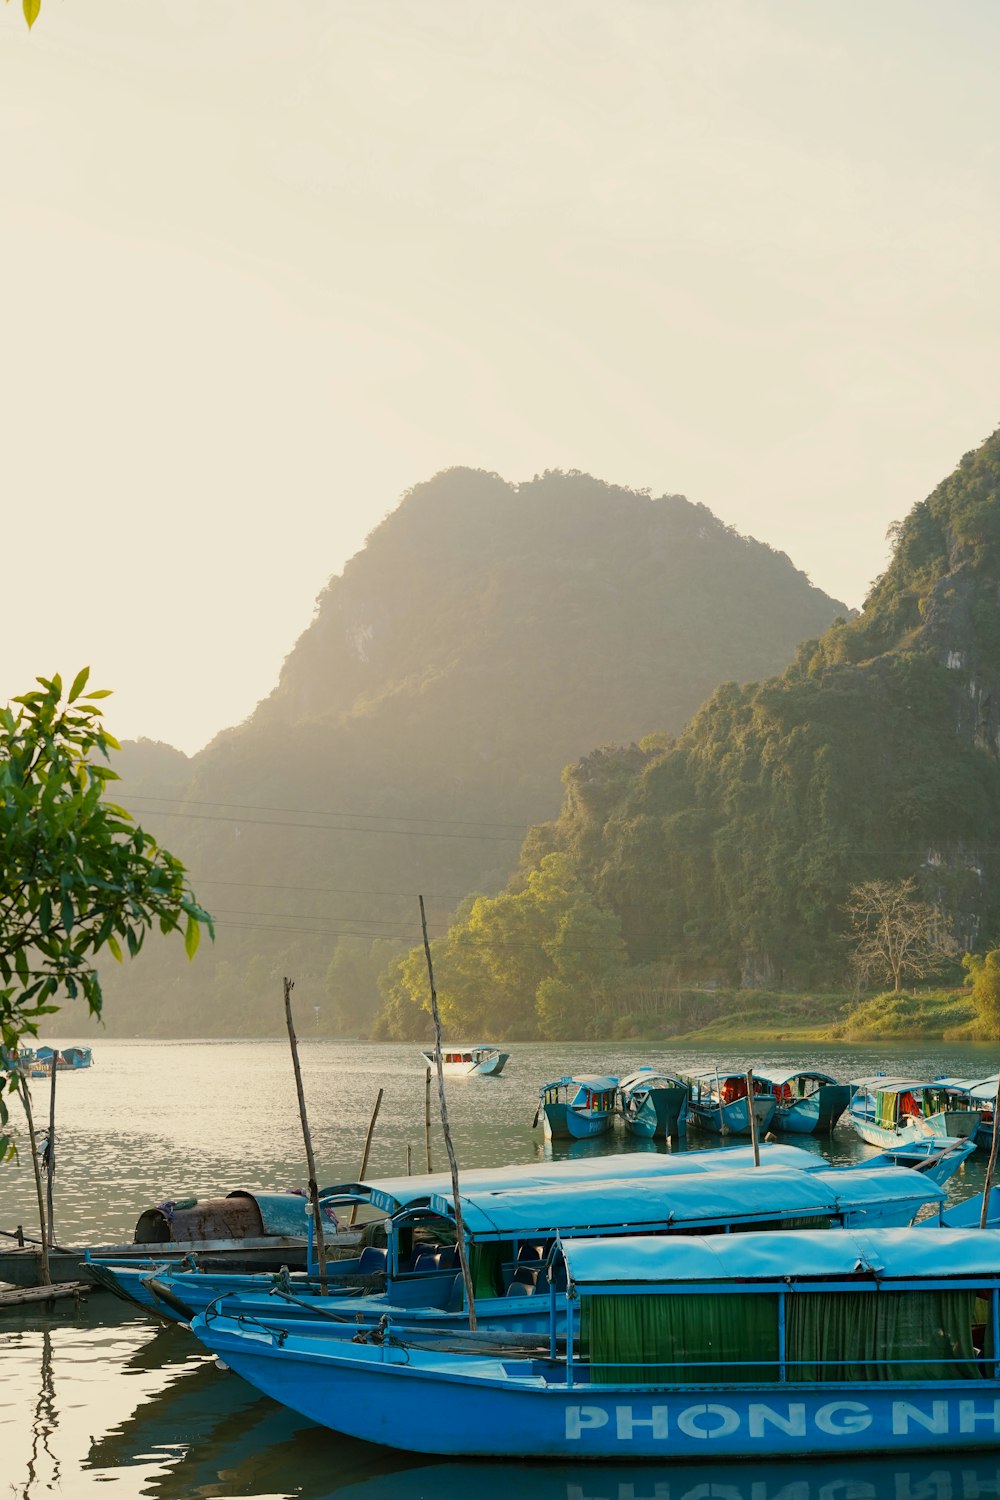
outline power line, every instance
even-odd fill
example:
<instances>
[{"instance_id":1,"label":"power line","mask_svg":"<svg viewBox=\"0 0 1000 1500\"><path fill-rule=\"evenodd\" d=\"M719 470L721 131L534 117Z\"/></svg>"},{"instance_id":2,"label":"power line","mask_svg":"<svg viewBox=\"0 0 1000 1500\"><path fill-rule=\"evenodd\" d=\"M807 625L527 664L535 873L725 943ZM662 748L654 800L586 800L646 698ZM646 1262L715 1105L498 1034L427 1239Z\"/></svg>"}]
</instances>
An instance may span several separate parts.
<instances>
[{"instance_id":1,"label":"power line","mask_svg":"<svg viewBox=\"0 0 1000 1500\"><path fill-rule=\"evenodd\" d=\"M165 809L132 808L141 815L186 819L280 828L299 828L312 831L424 838L453 839L480 842L499 842L516 843L523 840L526 826L522 826L520 833L507 835L469 834L398 828L360 828L272 819L237 818L205 814L178 812Z\"/></svg>"},{"instance_id":2,"label":"power line","mask_svg":"<svg viewBox=\"0 0 1000 1500\"><path fill-rule=\"evenodd\" d=\"M501 822L490 820L445 818L438 816L431 818L401 814L392 815L309 808L270 807L258 804L239 804L228 801L208 801L180 796L167 797L149 793L136 793L137 800L159 802L165 801L180 802L185 806L233 808L240 811L260 811L308 816L358 818L377 822L386 821L428 823L461 827L505 828L512 830L520 830L527 826L524 822Z\"/></svg>"}]
</instances>

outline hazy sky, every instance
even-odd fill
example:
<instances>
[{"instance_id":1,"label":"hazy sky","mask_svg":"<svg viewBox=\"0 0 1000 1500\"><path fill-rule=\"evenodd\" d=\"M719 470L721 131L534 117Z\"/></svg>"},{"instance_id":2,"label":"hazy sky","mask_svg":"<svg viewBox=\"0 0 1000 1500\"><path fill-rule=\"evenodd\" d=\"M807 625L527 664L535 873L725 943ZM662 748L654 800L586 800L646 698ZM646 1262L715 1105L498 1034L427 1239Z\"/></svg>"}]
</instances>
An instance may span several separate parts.
<instances>
[{"instance_id":1,"label":"hazy sky","mask_svg":"<svg viewBox=\"0 0 1000 1500\"><path fill-rule=\"evenodd\" d=\"M857 606L886 559L885 531L1000 422L1000 88L1000 7L990 0L410 0L47 0L30 35L16 5L0 6L0 435L4 611L0 703L42 674L87 664L114 690L107 721L119 735L165 738L189 751L250 712L311 616L315 595L410 484L456 462L490 468L515 481L548 467L578 467L617 482L684 494L785 552L821 587Z\"/></svg>"}]
</instances>

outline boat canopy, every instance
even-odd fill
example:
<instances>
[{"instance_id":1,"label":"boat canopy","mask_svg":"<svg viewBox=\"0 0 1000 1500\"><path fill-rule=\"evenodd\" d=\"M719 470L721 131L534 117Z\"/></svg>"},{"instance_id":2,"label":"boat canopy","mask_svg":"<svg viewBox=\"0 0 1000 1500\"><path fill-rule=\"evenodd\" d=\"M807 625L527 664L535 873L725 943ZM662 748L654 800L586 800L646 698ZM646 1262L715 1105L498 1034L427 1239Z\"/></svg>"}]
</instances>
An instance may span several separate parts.
<instances>
[{"instance_id":1,"label":"boat canopy","mask_svg":"<svg viewBox=\"0 0 1000 1500\"><path fill-rule=\"evenodd\" d=\"M733 1146L668 1154L653 1150L641 1150L555 1162L542 1161L462 1171L460 1182L462 1194L555 1184L569 1184L592 1180L669 1176L735 1170L749 1167L753 1161L752 1146ZM429 1200L434 1193L449 1194L452 1187L450 1171L330 1185L319 1193L320 1201L357 1202L388 1214ZM759 1147L765 1167L783 1167L813 1174L827 1165L825 1158L805 1148L763 1141Z\"/></svg>"},{"instance_id":2,"label":"boat canopy","mask_svg":"<svg viewBox=\"0 0 1000 1500\"><path fill-rule=\"evenodd\" d=\"M686 1087L685 1082L673 1075L657 1071L651 1067L644 1067L619 1080L619 1088L623 1093L638 1087L650 1087L658 1083L668 1086L675 1086Z\"/></svg>"},{"instance_id":3,"label":"boat canopy","mask_svg":"<svg viewBox=\"0 0 1000 1500\"><path fill-rule=\"evenodd\" d=\"M580 1075L573 1076L568 1075L541 1085L540 1092L549 1089L564 1087L584 1087L595 1093L603 1092L616 1089L618 1085L618 1078L604 1075Z\"/></svg>"},{"instance_id":4,"label":"boat canopy","mask_svg":"<svg viewBox=\"0 0 1000 1500\"><path fill-rule=\"evenodd\" d=\"M534 1235L552 1235L571 1226L627 1231L637 1226L670 1228L692 1223L738 1224L763 1218L828 1216L881 1203L911 1203L913 1215L923 1206L945 1200L944 1189L904 1167L808 1173L763 1167L737 1173L670 1177L666 1179L600 1180L498 1192L461 1194L462 1216L467 1233L479 1240L506 1240ZM429 1209L447 1220L456 1217L452 1193L435 1193L430 1200Z\"/></svg>"},{"instance_id":5,"label":"boat canopy","mask_svg":"<svg viewBox=\"0 0 1000 1500\"><path fill-rule=\"evenodd\" d=\"M919 1080L903 1077L876 1076L852 1080L851 1085L856 1091L900 1093L917 1089L926 1089L942 1086L939 1080L937 1085L926 1079Z\"/></svg>"},{"instance_id":6,"label":"boat canopy","mask_svg":"<svg viewBox=\"0 0 1000 1500\"><path fill-rule=\"evenodd\" d=\"M834 1084L839 1083L837 1079L821 1070L813 1068L775 1069L753 1066L754 1079L780 1086L786 1084L797 1078L815 1079L827 1083Z\"/></svg>"},{"instance_id":7,"label":"boat canopy","mask_svg":"<svg viewBox=\"0 0 1000 1500\"><path fill-rule=\"evenodd\" d=\"M905 1228L876 1230L789 1231L706 1236L639 1236L616 1240L583 1238L561 1242L553 1253L565 1261L568 1285L580 1290L626 1288L638 1285L733 1282L741 1286L754 1281L785 1283L801 1279L867 1276L879 1281L929 1278L954 1280L972 1278L979 1286L987 1279L1000 1279L1000 1230L918 1229Z\"/></svg>"}]
</instances>

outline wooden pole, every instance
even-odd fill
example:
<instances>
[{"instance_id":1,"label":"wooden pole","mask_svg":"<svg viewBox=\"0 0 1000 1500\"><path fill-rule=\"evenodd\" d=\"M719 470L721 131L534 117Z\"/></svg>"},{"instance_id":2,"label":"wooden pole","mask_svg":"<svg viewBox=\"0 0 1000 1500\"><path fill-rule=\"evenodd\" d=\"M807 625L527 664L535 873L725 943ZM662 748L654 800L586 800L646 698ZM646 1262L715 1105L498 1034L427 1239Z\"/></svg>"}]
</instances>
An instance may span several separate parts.
<instances>
[{"instance_id":1,"label":"wooden pole","mask_svg":"<svg viewBox=\"0 0 1000 1500\"><path fill-rule=\"evenodd\" d=\"M751 1067L746 1071L747 1099L749 1115L750 1132L754 1158L754 1167L760 1167L760 1156L758 1123L754 1106L753 1071Z\"/></svg>"},{"instance_id":2,"label":"wooden pole","mask_svg":"<svg viewBox=\"0 0 1000 1500\"><path fill-rule=\"evenodd\" d=\"M319 1203L317 1178L311 1136L308 1121L296 1038L292 1016L291 997L294 981L286 977L283 980L283 993L286 1022L292 1057L300 1117L306 1154L309 1177L309 1199L312 1211L314 1241L321 1286L321 1295L326 1295L326 1264L325 1241Z\"/></svg>"},{"instance_id":3,"label":"wooden pole","mask_svg":"<svg viewBox=\"0 0 1000 1500\"><path fill-rule=\"evenodd\" d=\"M56 1128L55 1123L56 1101L56 1081L57 1077L56 1056L53 1053L50 1094L49 1131L46 1152L46 1195L48 1242L50 1246L55 1243L54 1224L54 1178L56 1163Z\"/></svg>"},{"instance_id":4,"label":"wooden pole","mask_svg":"<svg viewBox=\"0 0 1000 1500\"><path fill-rule=\"evenodd\" d=\"M410 1143L406 1143L406 1175L408 1176L412 1175L412 1147Z\"/></svg>"},{"instance_id":5,"label":"wooden pole","mask_svg":"<svg viewBox=\"0 0 1000 1500\"><path fill-rule=\"evenodd\" d=\"M994 1101L992 1138L991 1148L986 1171L980 1222L980 1228L986 1228L989 1211L989 1200L997 1161L1000 1123L1000 1075L998 1075L998 1084Z\"/></svg>"},{"instance_id":6,"label":"wooden pole","mask_svg":"<svg viewBox=\"0 0 1000 1500\"><path fill-rule=\"evenodd\" d=\"M370 1150L374 1129L379 1112L384 1092L383 1088L379 1088L377 1096L370 1120L363 1150L358 1180L363 1183L367 1169ZM354 1226L358 1205L353 1204L349 1224Z\"/></svg>"},{"instance_id":7,"label":"wooden pole","mask_svg":"<svg viewBox=\"0 0 1000 1500\"><path fill-rule=\"evenodd\" d=\"M431 1083L431 1069L428 1065L425 1076L425 1145L426 1171L429 1175L432 1171L431 1138L431 1118L430 1105Z\"/></svg>"},{"instance_id":8,"label":"wooden pole","mask_svg":"<svg viewBox=\"0 0 1000 1500\"><path fill-rule=\"evenodd\" d=\"M440 1015L436 993L423 896L419 895L419 903L424 947L429 977L432 1014L435 1032L435 1058L442 1129L450 1165L456 1226L456 1243L466 1294L470 1330L475 1331L477 1327L474 1292L469 1264L461 1202L458 1169L449 1123L443 1073L441 1026Z\"/></svg>"},{"instance_id":9,"label":"wooden pole","mask_svg":"<svg viewBox=\"0 0 1000 1500\"><path fill-rule=\"evenodd\" d=\"M41 1276L40 1285L51 1285L51 1273L48 1255L48 1242L44 1195L37 1151L37 1142L30 1099L30 1092L27 1077L14 1074L15 1086L20 1094L27 1121L31 1154L39 1215L41 1242L39 1252Z\"/></svg>"}]
</instances>

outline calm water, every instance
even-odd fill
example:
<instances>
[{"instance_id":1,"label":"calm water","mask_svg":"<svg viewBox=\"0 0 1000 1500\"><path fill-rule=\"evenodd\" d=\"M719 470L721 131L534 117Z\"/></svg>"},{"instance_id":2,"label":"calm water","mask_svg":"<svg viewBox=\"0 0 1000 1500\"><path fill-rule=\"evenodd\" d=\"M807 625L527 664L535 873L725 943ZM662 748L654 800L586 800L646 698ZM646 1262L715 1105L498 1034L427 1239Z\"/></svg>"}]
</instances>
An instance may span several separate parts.
<instances>
[{"instance_id":1,"label":"calm water","mask_svg":"<svg viewBox=\"0 0 1000 1500\"><path fill-rule=\"evenodd\" d=\"M32 1500L57 1492L71 1500L100 1493L165 1500L238 1496L416 1500L507 1500L731 1500L979 1500L1000 1495L1000 1457L799 1465L629 1468L440 1463L402 1457L347 1440L293 1417L214 1364L184 1330L161 1327L99 1293L80 1310L61 1302L52 1313L0 1311L0 1494ZM288 1188L307 1178L286 1043L109 1042L98 1037L91 1071L58 1078L57 1238L64 1244L130 1239L141 1210L171 1197L215 1196L237 1187ZM989 1049L925 1044L903 1048L835 1047L803 1053L774 1047L758 1055L721 1057L688 1047L639 1052L614 1046L519 1046L501 1080L449 1080L449 1108L461 1166L535 1161L549 1151L532 1125L539 1083L566 1071L623 1072L646 1061L668 1069L807 1061L844 1078L882 1069L916 1075L990 1073L997 1061ZM302 1065L321 1182L356 1176L368 1120L379 1088L386 1090L373 1144L369 1176L404 1172L409 1143L415 1171L423 1167L424 1070L417 1047L305 1042ZM29 1166L0 1169L0 1229L35 1226L34 1191ZM821 1149L834 1163L861 1159L871 1153L844 1127ZM984 1166L980 1153L950 1189L956 1198L978 1191ZM625 1138L616 1134L557 1154L629 1149ZM47 1084L35 1084L36 1114L47 1116ZM437 1131L431 1143L435 1170L447 1165ZM716 1143L691 1136L692 1150Z\"/></svg>"}]
</instances>

